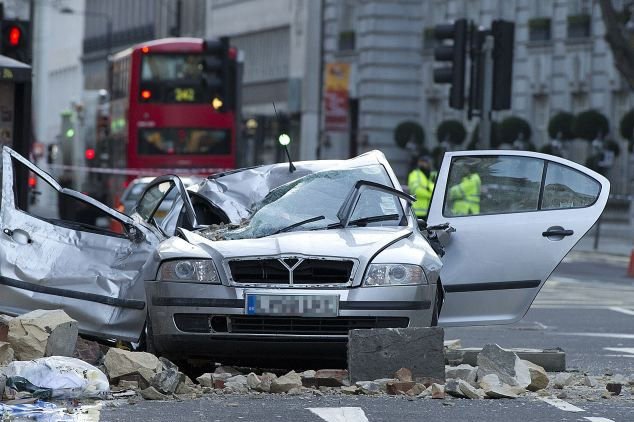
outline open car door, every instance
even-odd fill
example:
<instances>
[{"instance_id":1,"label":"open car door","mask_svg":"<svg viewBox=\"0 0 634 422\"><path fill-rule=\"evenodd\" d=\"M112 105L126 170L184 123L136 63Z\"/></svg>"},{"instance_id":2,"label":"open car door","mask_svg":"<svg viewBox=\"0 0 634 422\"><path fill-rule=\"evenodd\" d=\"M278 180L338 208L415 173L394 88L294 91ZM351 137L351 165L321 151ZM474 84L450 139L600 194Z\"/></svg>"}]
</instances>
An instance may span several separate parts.
<instances>
[{"instance_id":1,"label":"open car door","mask_svg":"<svg viewBox=\"0 0 634 422\"><path fill-rule=\"evenodd\" d=\"M146 305L142 274L143 267L158 243L158 237L143 225L83 194L63 187L49 175L9 148L4 146L2 153L2 193L0 211L0 311L14 316L37 309L63 309L69 316L78 321L80 332L103 338L114 338L131 341L138 340L146 319ZM29 193L38 196L27 208L15 193L15 175L30 174L36 181L37 190Z\"/></svg>"},{"instance_id":2,"label":"open car door","mask_svg":"<svg viewBox=\"0 0 634 422\"><path fill-rule=\"evenodd\" d=\"M598 219L607 202L610 185L606 178L580 165L564 159L543 154L521 151L465 151L445 154L429 210L428 226L449 223L455 230L450 236L443 259L441 278L446 294L439 321L443 326L511 323L520 320L526 313L546 279L565 256Z\"/></svg>"}]
</instances>

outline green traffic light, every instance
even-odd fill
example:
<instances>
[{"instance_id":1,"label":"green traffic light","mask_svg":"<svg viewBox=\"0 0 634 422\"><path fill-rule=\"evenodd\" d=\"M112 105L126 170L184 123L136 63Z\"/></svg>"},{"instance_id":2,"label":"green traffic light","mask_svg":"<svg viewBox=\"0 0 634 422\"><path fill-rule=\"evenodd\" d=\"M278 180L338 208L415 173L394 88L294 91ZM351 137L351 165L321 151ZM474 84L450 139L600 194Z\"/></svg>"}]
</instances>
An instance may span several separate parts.
<instances>
[{"instance_id":1,"label":"green traffic light","mask_svg":"<svg viewBox=\"0 0 634 422\"><path fill-rule=\"evenodd\" d=\"M72 138L74 136L75 132L73 128L69 128L66 132L65 134L67 138Z\"/></svg>"},{"instance_id":2,"label":"green traffic light","mask_svg":"<svg viewBox=\"0 0 634 422\"><path fill-rule=\"evenodd\" d=\"M281 145L286 146L291 143L291 139L289 135L285 133L283 133L279 136L278 140Z\"/></svg>"}]
</instances>

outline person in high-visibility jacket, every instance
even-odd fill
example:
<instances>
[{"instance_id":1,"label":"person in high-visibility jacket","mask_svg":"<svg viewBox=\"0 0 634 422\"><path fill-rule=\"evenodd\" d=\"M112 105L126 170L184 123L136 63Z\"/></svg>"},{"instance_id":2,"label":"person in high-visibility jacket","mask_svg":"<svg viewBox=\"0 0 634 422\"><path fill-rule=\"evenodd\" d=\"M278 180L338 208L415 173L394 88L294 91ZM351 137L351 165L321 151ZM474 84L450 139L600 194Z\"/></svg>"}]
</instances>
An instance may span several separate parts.
<instances>
[{"instance_id":1,"label":"person in high-visibility jacket","mask_svg":"<svg viewBox=\"0 0 634 422\"><path fill-rule=\"evenodd\" d=\"M417 163L418 167L412 171L410 173L408 177L408 186L410 193L415 196L416 200L412 206L418 218L426 218L431 200L434 184L431 177L432 173L431 169L432 161L430 157L426 156L420 156Z\"/></svg>"},{"instance_id":2,"label":"person in high-visibility jacket","mask_svg":"<svg viewBox=\"0 0 634 422\"><path fill-rule=\"evenodd\" d=\"M451 187L449 191L449 199L453 201L452 208L452 216L459 216L480 214L481 179L478 173L470 169L465 176L461 178L461 182Z\"/></svg>"}]
</instances>

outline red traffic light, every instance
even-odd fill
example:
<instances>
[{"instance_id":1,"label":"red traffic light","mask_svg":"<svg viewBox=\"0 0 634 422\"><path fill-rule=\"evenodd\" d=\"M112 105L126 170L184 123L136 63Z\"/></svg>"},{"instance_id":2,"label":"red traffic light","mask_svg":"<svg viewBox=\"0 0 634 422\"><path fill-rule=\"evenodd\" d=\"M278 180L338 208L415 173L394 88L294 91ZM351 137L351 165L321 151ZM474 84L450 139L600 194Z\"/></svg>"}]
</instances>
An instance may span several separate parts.
<instances>
[{"instance_id":1,"label":"red traffic light","mask_svg":"<svg viewBox=\"0 0 634 422\"><path fill-rule=\"evenodd\" d=\"M91 148L89 148L85 150L85 158L88 160L93 160L95 157L95 150Z\"/></svg>"},{"instance_id":2,"label":"red traffic light","mask_svg":"<svg viewBox=\"0 0 634 422\"><path fill-rule=\"evenodd\" d=\"M8 30L7 39L8 37L8 44L13 47L17 47L20 43L22 38L22 30L17 26L10 26Z\"/></svg>"}]
</instances>

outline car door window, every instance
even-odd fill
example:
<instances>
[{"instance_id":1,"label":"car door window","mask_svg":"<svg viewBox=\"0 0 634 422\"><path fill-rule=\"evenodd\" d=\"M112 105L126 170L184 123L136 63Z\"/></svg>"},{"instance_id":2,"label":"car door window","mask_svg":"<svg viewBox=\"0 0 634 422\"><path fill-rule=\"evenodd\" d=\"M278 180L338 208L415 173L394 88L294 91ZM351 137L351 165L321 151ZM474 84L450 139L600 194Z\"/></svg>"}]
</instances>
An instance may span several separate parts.
<instances>
[{"instance_id":1,"label":"car door window","mask_svg":"<svg viewBox=\"0 0 634 422\"><path fill-rule=\"evenodd\" d=\"M36 173L29 170L22 162L12 159L15 179L28 175L28 194L26 199L17 194L17 179L14 183L14 193L16 208L30 215L57 225L82 231L123 236L125 232L123 223L95 206L74 196L59 191ZM60 179L61 187L70 187L72 180L69 175L63 175Z\"/></svg>"},{"instance_id":2,"label":"car door window","mask_svg":"<svg viewBox=\"0 0 634 422\"><path fill-rule=\"evenodd\" d=\"M444 217L456 217L460 216L509 213L534 211L538 210L540 189L545 164L543 160L534 158L511 156L475 156L471 157L456 157L452 159L448 180L443 212Z\"/></svg>"},{"instance_id":3,"label":"car door window","mask_svg":"<svg viewBox=\"0 0 634 422\"><path fill-rule=\"evenodd\" d=\"M541 206L541 209L546 210L576 208L588 207L596 201L599 195L601 187L597 181L589 177L574 169L550 162L552 163L548 163Z\"/></svg>"},{"instance_id":4,"label":"car door window","mask_svg":"<svg viewBox=\"0 0 634 422\"><path fill-rule=\"evenodd\" d=\"M175 185L173 181L169 180L151 186L146 192L145 192L137 204L136 211L144 220L149 221L156 216L163 219L164 215L155 215L159 209L161 204L174 190Z\"/></svg>"}]
</instances>

